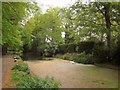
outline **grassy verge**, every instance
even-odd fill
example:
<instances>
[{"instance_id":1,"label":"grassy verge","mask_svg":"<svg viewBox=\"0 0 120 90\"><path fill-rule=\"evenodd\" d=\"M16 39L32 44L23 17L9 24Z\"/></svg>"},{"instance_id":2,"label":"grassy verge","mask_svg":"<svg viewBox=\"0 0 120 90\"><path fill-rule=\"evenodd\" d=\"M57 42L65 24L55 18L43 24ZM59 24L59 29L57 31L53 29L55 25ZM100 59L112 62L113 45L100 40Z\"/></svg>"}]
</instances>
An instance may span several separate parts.
<instances>
[{"instance_id":1,"label":"grassy verge","mask_svg":"<svg viewBox=\"0 0 120 90\"><path fill-rule=\"evenodd\" d=\"M16 83L16 87L17 89L26 90L30 89L31 90L37 89L38 90L44 89L45 90L52 90L50 89L54 90L57 90L59 88L60 84L58 81L54 80L54 78L48 78L50 77L42 78L41 78L35 75L30 74L30 71L27 64L23 63L17 63L12 72L13 80L14 83Z\"/></svg>"}]
</instances>

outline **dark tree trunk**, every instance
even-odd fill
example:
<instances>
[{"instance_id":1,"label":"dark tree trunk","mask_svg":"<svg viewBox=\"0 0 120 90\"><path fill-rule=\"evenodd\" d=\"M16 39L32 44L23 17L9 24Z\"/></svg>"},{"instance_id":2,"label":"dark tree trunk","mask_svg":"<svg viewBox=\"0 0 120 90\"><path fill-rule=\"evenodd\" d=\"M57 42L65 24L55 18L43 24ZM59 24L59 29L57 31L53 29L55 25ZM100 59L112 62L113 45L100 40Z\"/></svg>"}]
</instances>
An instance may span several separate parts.
<instances>
[{"instance_id":1,"label":"dark tree trunk","mask_svg":"<svg viewBox=\"0 0 120 90\"><path fill-rule=\"evenodd\" d=\"M108 53L109 51L108 59L110 62L111 58L111 33L110 28L111 28L110 15L110 3L108 2L104 3L101 3L97 4L96 2L96 6L98 9L103 15L105 19L106 26L107 32L106 30L107 38L106 36L107 41ZM104 7L102 10L101 7L104 6ZM100 5L100 6L99 7L99 5Z\"/></svg>"},{"instance_id":2,"label":"dark tree trunk","mask_svg":"<svg viewBox=\"0 0 120 90\"><path fill-rule=\"evenodd\" d=\"M111 33L110 29L111 25L110 18L110 12L109 14L110 8L110 3L109 3L107 4L106 4L104 8L105 12L105 18L107 31L107 45L110 50L111 48Z\"/></svg>"},{"instance_id":3,"label":"dark tree trunk","mask_svg":"<svg viewBox=\"0 0 120 90\"><path fill-rule=\"evenodd\" d=\"M106 3L104 7L105 13L104 13L106 25L107 31L106 35L107 33L107 45L109 50L108 61L112 60L111 59L111 33L110 28L111 28L110 15L110 3L107 3L107 5Z\"/></svg>"},{"instance_id":4,"label":"dark tree trunk","mask_svg":"<svg viewBox=\"0 0 120 90\"><path fill-rule=\"evenodd\" d=\"M2 45L2 55L6 55L7 53L7 46L8 48L7 44L3 44L5 45Z\"/></svg>"}]
</instances>

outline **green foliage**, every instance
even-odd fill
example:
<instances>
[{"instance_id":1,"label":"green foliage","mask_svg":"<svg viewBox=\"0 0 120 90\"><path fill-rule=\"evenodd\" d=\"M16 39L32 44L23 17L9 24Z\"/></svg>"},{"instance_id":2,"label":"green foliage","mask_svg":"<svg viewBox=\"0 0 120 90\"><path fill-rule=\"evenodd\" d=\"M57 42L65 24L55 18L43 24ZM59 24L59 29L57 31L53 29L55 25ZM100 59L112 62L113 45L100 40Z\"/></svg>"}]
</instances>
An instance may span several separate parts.
<instances>
[{"instance_id":1,"label":"green foliage","mask_svg":"<svg viewBox=\"0 0 120 90\"><path fill-rule=\"evenodd\" d=\"M20 24L23 24L24 21L22 20L26 19L31 12L32 10L33 12L34 13L36 9L38 7L34 4L30 5L32 4L28 2L3 2L2 5L2 45L7 44L9 48L14 49L14 50L17 49L21 49L22 45L23 45L23 41L21 40L22 36L22 33L24 33L22 29L23 26ZM36 8L34 7L36 6Z\"/></svg>"},{"instance_id":2,"label":"green foliage","mask_svg":"<svg viewBox=\"0 0 120 90\"><path fill-rule=\"evenodd\" d=\"M70 60L71 56L69 53L67 53L63 55L62 59L66 60Z\"/></svg>"},{"instance_id":3,"label":"green foliage","mask_svg":"<svg viewBox=\"0 0 120 90\"><path fill-rule=\"evenodd\" d=\"M116 47L119 40L120 31L118 30L120 29L119 22L120 20L119 15L120 9L119 11L120 4L117 2L95 2L87 4L83 4L78 0L72 5L68 7L64 8L54 7L56 8L49 8L45 13L41 13L41 9L38 7L36 3L30 2L3 2L2 5L2 35L2 39L3 53L6 53L8 49L13 50L22 50L23 47L23 53L25 54L30 51L32 52L33 56L52 56L58 53L64 54L67 53L80 53L85 52L85 54L81 54L81 56L75 56L75 60L78 62L88 61L87 57L92 57L88 55L93 53L93 55L96 63L97 62L105 62L109 59L117 60L119 51L113 49L114 47L119 49L119 47ZM98 46L94 44L100 41L106 43L102 46ZM69 59L69 55L65 55L63 59ZM63 39L61 33L64 32L65 34ZM14 56L18 58L19 55ZM70 60L74 60L71 57ZM80 61L79 58L83 58ZM32 17L29 15L33 15ZM106 48L106 46L108 47L110 48ZM86 58L83 57L86 56Z\"/></svg>"},{"instance_id":4,"label":"green foliage","mask_svg":"<svg viewBox=\"0 0 120 90\"><path fill-rule=\"evenodd\" d=\"M93 64L94 63L92 54L87 54L84 52L83 52L79 54L75 53L70 54L72 53L67 53L63 55L57 54L59 55L56 55L57 58L61 58L61 59L73 61L78 63L89 64Z\"/></svg>"},{"instance_id":5,"label":"green foliage","mask_svg":"<svg viewBox=\"0 0 120 90\"><path fill-rule=\"evenodd\" d=\"M28 73L29 75L30 71L28 65L24 63L19 63L15 65L14 70L16 70Z\"/></svg>"},{"instance_id":6,"label":"green foliage","mask_svg":"<svg viewBox=\"0 0 120 90\"><path fill-rule=\"evenodd\" d=\"M67 44L66 48L68 53L73 53L77 51L75 50L77 45L73 43L69 44Z\"/></svg>"},{"instance_id":7,"label":"green foliage","mask_svg":"<svg viewBox=\"0 0 120 90\"><path fill-rule=\"evenodd\" d=\"M13 54L14 59L21 59L22 55L22 52L20 52L14 51Z\"/></svg>"},{"instance_id":8,"label":"green foliage","mask_svg":"<svg viewBox=\"0 0 120 90\"><path fill-rule=\"evenodd\" d=\"M73 57L73 61L80 63L87 64L93 64L93 62L94 64L93 59L91 54L87 54L84 52L83 52L78 55Z\"/></svg>"},{"instance_id":9,"label":"green foliage","mask_svg":"<svg viewBox=\"0 0 120 90\"><path fill-rule=\"evenodd\" d=\"M92 41L85 41L87 42L83 41L85 42L80 42L78 45L77 53L78 52L82 52L91 53L93 48L94 48L94 44L96 44Z\"/></svg>"},{"instance_id":10,"label":"green foliage","mask_svg":"<svg viewBox=\"0 0 120 90\"><path fill-rule=\"evenodd\" d=\"M53 57L57 58L63 59L63 54L58 54Z\"/></svg>"},{"instance_id":11,"label":"green foliage","mask_svg":"<svg viewBox=\"0 0 120 90\"><path fill-rule=\"evenodd\" d=\"M63 54L67 52L66 47L66 45L64 44L60 45L59 44L58 50L59 48L59 53L62 53Z\"/></svg>"},{"instance_id":12,"label":"green foliage","mask_svg":"<svg viewBox=\"0 0 120 90\"><path fill-rule=\"evenodd\" d=\"M119 60L120 58L120 46L119 46L115 48L112 54L112 59L113 59L112 63L115 65L119 66L120 64Z\"/></svg>"},{"instance_id":13,"label":"green foliage","mask_svg":"<svg viewBox=\"0 0 120 90\"><path fill-rule=\"evenodd\" d=\"M104 46L98 45L96 45L93 51L94 60L96 63L100 63L107 62L110 60L110 52L108 48Z\"/></svg>"},{"instance_id":14,"label":"green foliage","mask_svg":"<svg viewBox=\"0 0 120 90\"><path fill-rule=\"evenodd\" d=\"M64 53L62 54L67 53L76 53L74 52L82 53L80 52L92 53L92 49L94 48L95 43L92 41L85 41L87 42L83 41L85 42L80 42L76 44L72 43L59 45L59 49L58 47L59 51L59 53Z\"/></svg>"},{"instance_id":15,"label":"green foliage","mask_svg":"<svg viewBox=\"0 0 120 90\"><path fill-rule=\"evenodd\" d=\"M27 72L29 69L27 65L28 64L22 64L24 63L20 64L18 65L20 66L16 66L15 69L14 68L12 75L13 73L13 79L16 84L17 88L17 89L26 90L30 89L31 90L35 89L39 90L43 89L48 90L53 90L51 89L56 90L57 90L59 85L60 85L58 81L54 80L54 78L50 78L48 77L44 78L40 78L40 77L33 75L27 73L29 72Z\"/></svg>"}]
</instances>

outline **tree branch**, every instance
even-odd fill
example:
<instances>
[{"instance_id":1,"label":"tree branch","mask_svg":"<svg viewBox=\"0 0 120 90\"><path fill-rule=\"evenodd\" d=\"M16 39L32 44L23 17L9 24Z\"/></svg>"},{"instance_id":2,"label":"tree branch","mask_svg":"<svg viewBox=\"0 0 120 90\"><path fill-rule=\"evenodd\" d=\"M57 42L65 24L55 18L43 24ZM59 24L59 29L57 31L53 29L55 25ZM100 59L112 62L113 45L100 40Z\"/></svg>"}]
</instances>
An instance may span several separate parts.
<instances>
[{"instance_id":1,"label":"tree branch","mask_svg":"<svg viewBox=\"0 0 120 90\"><path fill-rule=\"evenodd\" d=\"M104 17L105 15L105 13L101 10L97 4L95 4L97 8L102 14Z\"/></svg>"}]
</instances>

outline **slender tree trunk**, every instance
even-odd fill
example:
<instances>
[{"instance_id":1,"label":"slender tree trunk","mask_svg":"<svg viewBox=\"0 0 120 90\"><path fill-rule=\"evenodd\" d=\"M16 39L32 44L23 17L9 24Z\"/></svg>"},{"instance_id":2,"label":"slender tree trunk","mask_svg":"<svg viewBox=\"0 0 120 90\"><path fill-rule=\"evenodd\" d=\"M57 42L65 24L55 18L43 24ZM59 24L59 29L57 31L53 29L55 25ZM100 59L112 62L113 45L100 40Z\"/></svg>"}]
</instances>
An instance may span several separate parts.
<instances>
[{"instance_id":1,"label":"slender tree trunk","mask_svg":"<svg viewBox=\"0 0 120 90\"><path fill-rule=\"evenodd\" d=\"M110 18L110 12L109 14L110 8L110 4L108 4L110 3L106 4L104 8L105 12L105 18L107 31L107 45L110 50L111 48L111 33L110 29L111 25Z\"/></svg>"},{"instance_id":2,"label":"slender tree trunk","mask_svg":"<svg viewBox=\"0 0 120 90\"><path fill-rule=\"evenodd\" d=\"M105 14L105 19L106 23L107 33L106 32L107 36L107 44L109 51L108 59L110 62L111 58L111 31L110 30L111 26L110 17L110 12L109 14L110 10L110 3L108 3L104 6Z\"/></svg>"}]
</instances>

